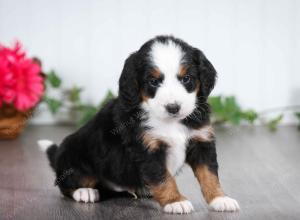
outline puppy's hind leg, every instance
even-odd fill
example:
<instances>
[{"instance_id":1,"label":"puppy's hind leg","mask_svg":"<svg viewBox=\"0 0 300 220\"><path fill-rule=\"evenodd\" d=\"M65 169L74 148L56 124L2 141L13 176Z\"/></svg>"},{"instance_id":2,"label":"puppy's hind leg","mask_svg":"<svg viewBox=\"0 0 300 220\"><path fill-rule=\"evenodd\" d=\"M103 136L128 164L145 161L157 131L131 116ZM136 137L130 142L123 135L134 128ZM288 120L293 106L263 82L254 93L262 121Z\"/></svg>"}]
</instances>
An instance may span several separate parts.
<instances>
[{"instance_id":1,"label":"puppy's hind leg","mask_svg":"<svg viewBox=\"0 0 300 220\"><path fill-rule=\"evenodd\" d=\"M73 190L72 196L74 200L78 202L93 203L99 201L100 197L98 189L88 188L79 188L74 191Z\"/></svg>"},{"instance_id":2,"label":"puppy's hind leg","mask_svg":"<svg viewBox=\"0 0 300 220\"><path fill-rule=\"evenodd\" d=\"M56 183L59 187L63 195L64 195L73 199L78 202L91 203L98 202L100 199L99 189L96 189L97 180L95 177L89 176L80 176L71 174L63 180L59 181L59 177L56 182Z\"/></svg>"}]
</instances>

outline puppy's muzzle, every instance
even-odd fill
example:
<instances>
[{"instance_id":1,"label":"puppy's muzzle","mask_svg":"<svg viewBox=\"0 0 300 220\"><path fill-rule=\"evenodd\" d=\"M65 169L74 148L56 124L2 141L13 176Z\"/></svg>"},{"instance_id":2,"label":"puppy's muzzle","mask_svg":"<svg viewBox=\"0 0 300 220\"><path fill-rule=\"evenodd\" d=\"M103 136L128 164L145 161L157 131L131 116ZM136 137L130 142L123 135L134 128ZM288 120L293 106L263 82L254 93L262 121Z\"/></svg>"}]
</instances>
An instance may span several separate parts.
<instances>
[{"instance_id":1,"label":"puppy's muzzle","mask_svg":"<svg viewBox=\"0 0 300 220\"><path fill-rule=\"evenodd\" d=\"M167 104L165 107L167 112L171 115L175 115L179 113L181 106L175 103L173 104Z\"/></svg>"}]
</instances>

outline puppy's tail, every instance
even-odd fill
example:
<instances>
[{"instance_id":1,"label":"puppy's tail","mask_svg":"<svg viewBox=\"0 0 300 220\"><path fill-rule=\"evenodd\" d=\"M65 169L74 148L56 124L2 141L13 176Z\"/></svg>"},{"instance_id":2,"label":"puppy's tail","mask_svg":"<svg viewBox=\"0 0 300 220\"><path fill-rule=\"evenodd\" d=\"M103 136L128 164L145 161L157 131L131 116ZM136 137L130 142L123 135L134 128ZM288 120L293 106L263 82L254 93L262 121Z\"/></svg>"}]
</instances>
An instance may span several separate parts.
<instances>
[{"instance_id":1,"label":"puppy's tail","mask_svg":"<svg viewBox=\"0 0 300 220\"><path fill-rule=\"evenodd\" d=\"M46 152L47 155L50 163L50 165L55 171L55 157L58 147L55 143L49 140L47 140L43 139L45 140L40 140L37 142L41 150L41 151Z\"/></svg>"}]
</instances>

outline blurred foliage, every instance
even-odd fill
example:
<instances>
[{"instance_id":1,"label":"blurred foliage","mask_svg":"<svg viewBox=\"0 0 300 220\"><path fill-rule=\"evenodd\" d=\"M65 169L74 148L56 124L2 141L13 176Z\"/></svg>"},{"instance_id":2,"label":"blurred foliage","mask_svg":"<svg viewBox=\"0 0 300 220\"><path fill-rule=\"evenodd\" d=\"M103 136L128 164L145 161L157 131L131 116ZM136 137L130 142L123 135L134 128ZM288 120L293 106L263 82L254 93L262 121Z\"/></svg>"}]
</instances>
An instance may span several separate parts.
<instances>
[{"instance_id":1,"label":"blurred foliage","mask_svg":"<svg viewBox=\"0 0 300 220\"><path fill-rule=\"evenodd\" d=\"M266 125L270 131L275 132L278 126L282 120L285 114L281 114L273 118L266 120L263 118L263 114L250 109L244 111L237 102L234 96L214 96L207 99L210 105L212 110L212 123L216 124L220 124L227 123L234 125L238 125L243 122L251 124L260 119L261 124ZM299 121L298 129L300 130L300 112L295 114ZM268 112L272 114L272 111Z\"/></svg>"},{"instance_id":2,"label":"blurred foliage","mask_svg":"<svg viewBox=\"0 0 300 220\"><path fill-rule=\"evenodd\" d=\"M280 115L268 121L267 124L268 128L273 132L277 130L278 125L281 121L283 118L283 114L280 114Z\"/></svg>"},{"instance_id":3,"label":"blurred foliage","mask_svg":"<svg viewBox=\"0 0 300 220\"><path fill-rule=\"evenodd\" d=\"M46 90L45 92L42 100L46 103L51 113L53 114L57 113L62 106L63 104L62 100L57 99L48 95L48 90L55 88L59 88L61 86L61 82L62 82L58 75L52 70L48 73L45 73L45 86Z\"/></svg>"},{"instance_id":4,"label":"blurred foliage","mask_svg":"<svg viewBox=\"0 0 300 220\"><path fill-rule=\"evenodd\" d=\"M93 116L95 116L99 109L98 107L93 105L86 104L81 106L80 110L82 113L81 117L79 119L76 123L76 124L78 127L83 125L89 121Z\"/></svg>"},{"instance_id":5,"label":"blurred foliage","mask_svg":"<svg viewBox=\"0 0 300 220\"><path fill-rule=\"evenodd\" d=\"M69 101L73 103L80 103L81 101L81 97L80 97L82 90L83 92L82 88L76 87L78 86L73 86L71 89L66 91L66 94Z\"/></svg>"},{"instance_id":6,"label":"blurred foliage","mask_svg":"<svg viewBox=\"0 0 300 220\"><path fill-rule=\"evenodd\" d=\"M109 101L114 98L115 98L115 95L110 91L112 90L108 90L105 96L104 97L104 98L101 102L99 106L101 108Z\"/></svg>"},{"instance_id":7,"label":"blurred foliage","mask_svg":"<svg viewBox=\"0 0 300 220\"><path fill-rule=\"evenodd\" d=\"M300 130L300 112L296 112L295 115L298 120L298 130Z\"/></svg>"},{"instance_id":8,"label":"blurred foliage","mask_svg":"<svg viewBox=\"0 0 300 220\"><path fill-rule=\"evenodd\" d=\"M75 119L76 126L81 126L88 122L107 102L115 97L113 93L109 90L105 95L99 105L96 105L82 101L81 94L83 91L83 89L75 86L69 89L61 89L62 82L61 78L53 71L50 71L46 76L45 84L46 90L43 100L47 105L51 113L54 114L58 113L61 108L64 107L68 108L70 112L75 111L78 113L79 117ZM266 121L262 119L262 114L250 109L243 110L236 100L235 96L211 96L208 100L212 110L212 124L228 124L237 125L244 123L252 124L256 121L259 120L264 124L272 131L276 131L279 124L282 120L284 115L282 114L279 115ZM47 91L52 89L59 89L63 91L63 96L59 98L50 97ZM300 131L300 112L296 112L295 115L299 121L298 128ZM66 99L71 105L66 106Z\"/></svg>"},{"instance_id":9,"label":"blurred foliage","mask_svg":"<svg viewBox=\"0 0 300 220\"><path fill-rule=\"evenodd\" d=\"M82 114L81 115L81 116L77 122L77 126L81 126L88 122L92 117L96 115L96 114L107 102L115 97L111 91L109 89L103 99L98 106L90 104L85 104L81 103L80 108L79 108Z\"/></svg>"},{"instance_id":10,"label":"blurred foliage","mask_svg":"<svg viewBox=\"0 0 300 220\"><path fill-rule=\"evenodd\" d=\"M61 78L53 71L49 71L51 72L45 74L46 78L45 83L46 91L44 95L43 100L47 105L50 112L54 114L58 113L61 108L65 107L69 109L69 111L75 111L78 113L79 117L75 119L75 123L77 126L81 126L91 119L99 110L102 106L110 100L114 98L113 93L109 90L99 105L95 105L82 101L81 94L83 90L82 88L75 86L69 89L61 89L62 82ZM62 90L63 96L58 98L56 98L49 96L49 90L54 89ZM67 100L71 104L66 107Z\"/></svg>"},{"instance_id":11,"label":"blurred foliage","mask_svg":"<svg viewBox=\"0 0 300 220\"><path fill-rule=\"evenodd\" d=\"M62 102L59 100L52 98L51 98L46 95L44 95L43 100L48 106L49 109L52 114L53 114L57 113L61 106L62 106Z\"/></svg>"},{"instance_id":12,"label":"blurred foliage","mask_svg":"<svg viewBox=\"0 0 300 220\"><path fill-rule=\"evenodd\" d=\"M53 88L59 88L62 82L62 81L58 76L52 69L47 75L46 73L46 85L48 85L48 84Z\"/></svg>"},{"instance_id":13,"label":"blurred foliage","mask_svg":"<svg viewBox=\"0 0 300 220\"><path fill-rule=\"evenodd\" d=\"M213 97L209 97L208 102L210 105L212 109L212 122L218 124L228 122L234 125L237 125L241 123L241 121L246 121L252 124L258 117L258 114L253 110L242 110L241 108L236 101L235 97L233 96L224 97L222 96L211 96Z\"/></svg>"}]
</instances>

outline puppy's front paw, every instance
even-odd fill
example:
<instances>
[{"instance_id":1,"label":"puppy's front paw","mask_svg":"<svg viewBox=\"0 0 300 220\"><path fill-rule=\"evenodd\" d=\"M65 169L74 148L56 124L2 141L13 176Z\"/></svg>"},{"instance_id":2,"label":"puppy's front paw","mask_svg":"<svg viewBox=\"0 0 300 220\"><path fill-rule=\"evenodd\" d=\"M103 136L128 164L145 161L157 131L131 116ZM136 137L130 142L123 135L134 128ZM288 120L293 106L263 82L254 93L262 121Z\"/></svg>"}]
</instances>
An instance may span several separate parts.
<instances>
[{"instance_id":1,"label":"puppy's front paw","mask_svg":"<svg viewBox=\"0 0 300 220\"><path fill-rule=\"evenodd\" d=\"M76 190L75 190L72 195L74 200L78 202L83 202L87 203L89 202L93 203L99 201L99 193L97 189L87 188L80 188Z\"/></svg>"},{"instance_id":2,"label":"puppy's front paw","mask_svg":"<svg viewBox=\"0 0 300 220\"><path fill-rule=\"evenodd\" d=\"M224 211L238 211L240 208L238 202L236 200L226 196L222 196L224 197L217 197L211 201L209 205L212 210L217 211L223 212Z\"/></svg>"},{"instance_id":3,"label":"puppy's front paw","mask_svg":"<svg viewBox=\"0 0 300 220\"><path fill-rule=\"evenodd\" d=\"M186 214L192 212L194 210L193 206L190 201L186 200L182 201L176 202L173 203L170 203L164 206L164 212L174 214Z\"/></svg>"}]
</instances>

